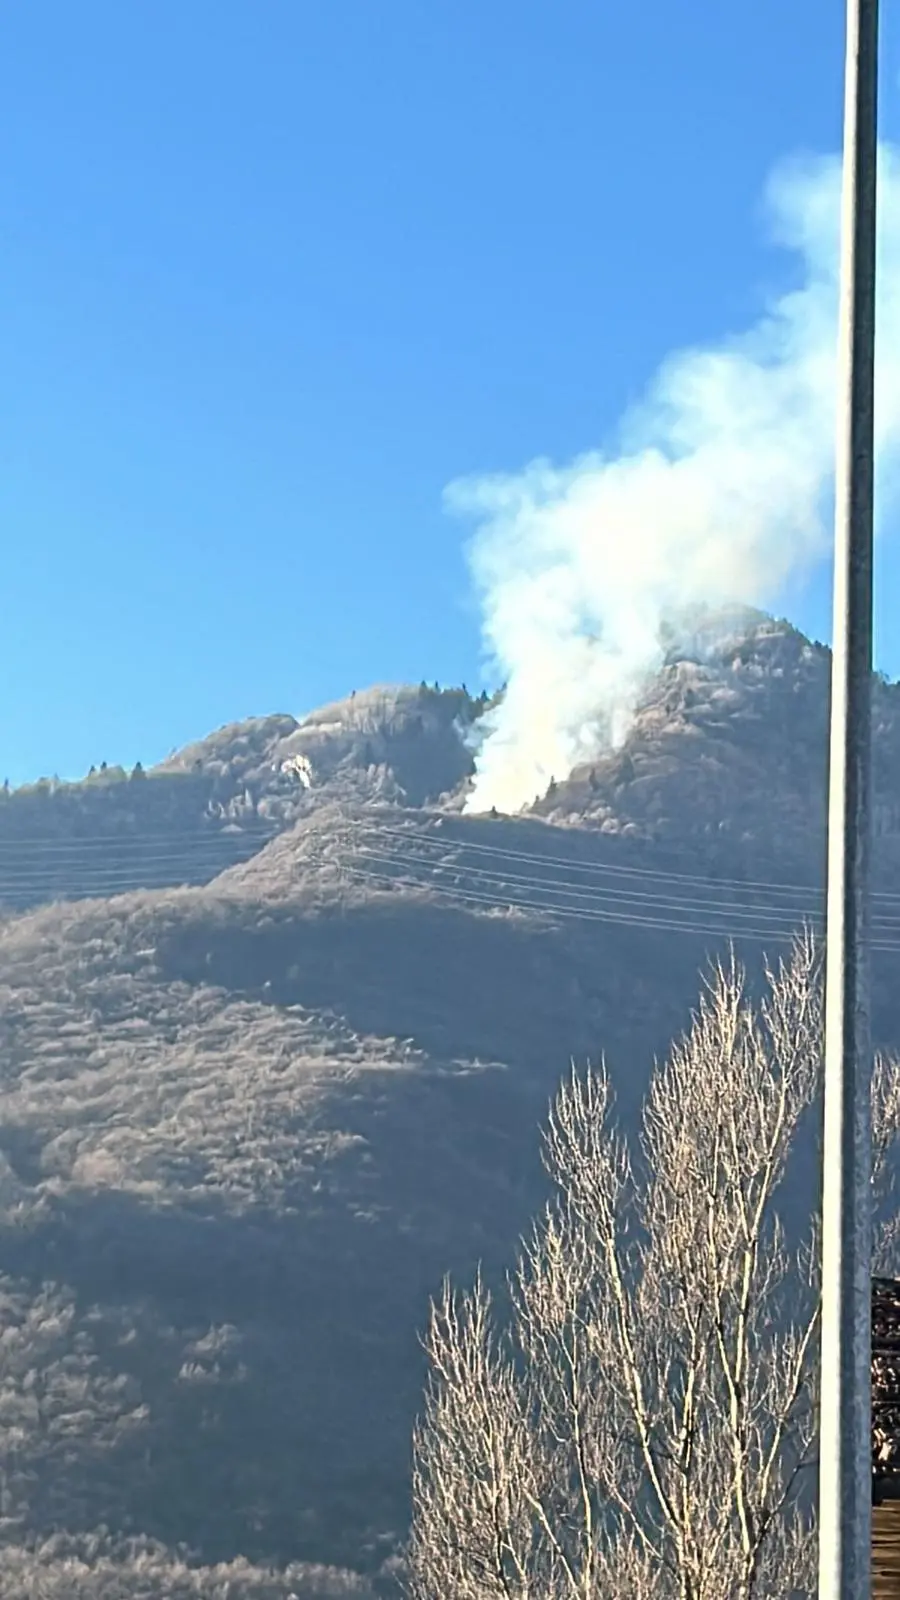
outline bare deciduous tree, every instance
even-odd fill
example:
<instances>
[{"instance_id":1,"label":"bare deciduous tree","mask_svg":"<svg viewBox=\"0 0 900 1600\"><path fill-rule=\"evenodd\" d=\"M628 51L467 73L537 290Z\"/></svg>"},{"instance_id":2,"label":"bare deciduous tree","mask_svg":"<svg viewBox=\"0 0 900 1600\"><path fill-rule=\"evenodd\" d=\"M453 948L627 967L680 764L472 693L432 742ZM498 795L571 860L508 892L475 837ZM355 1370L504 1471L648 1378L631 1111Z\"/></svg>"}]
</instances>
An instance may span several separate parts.
<instances>
[{"instance_id":1,"label":"bare deciduous tree","mask_svg":"<svg viewBox=\"0 0 900 1600\"><path fill-rule=\"evenodd\" d=\"M496 1331L491 1297L479 1276L471 1293L459 1295L446 1283L428 1331L429 1386L414 1441L413 1517L409 1550L410 1591L416 1600L757 1600L813 1593L816 1532L804 1472L814 1455L819 1255L815 1229L790 1239L775 1205L802 1124L819 1095L821 1076L821 990L816 948L806 935L768 977L764 998L754 1005L735 959L713 971L688 1034L653 1072L633 1150L613 1121L610 1082L605 1067L568 1077L556 1098L545 1139L545 1160L557 1194L523 1249L510 1285L513 1312L506 1333ZM900 1088L895 1064L878 1059L873 1083L876 1177L884 1194L900 1122Z\"/></svg>"}]
</instances>

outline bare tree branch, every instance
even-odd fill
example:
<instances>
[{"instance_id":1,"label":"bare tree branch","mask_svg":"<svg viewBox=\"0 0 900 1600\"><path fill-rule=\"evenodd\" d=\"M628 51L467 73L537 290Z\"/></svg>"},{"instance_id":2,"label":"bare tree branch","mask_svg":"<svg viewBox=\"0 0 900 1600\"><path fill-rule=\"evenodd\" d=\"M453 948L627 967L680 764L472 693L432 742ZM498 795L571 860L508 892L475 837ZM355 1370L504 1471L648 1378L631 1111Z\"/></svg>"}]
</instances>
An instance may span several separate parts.
<instances>
[{"instance_id":1,"label":"bare tree branch","mask_svg":"<svg viewBox=\"0 0 900 1600\"><path fill-rule=\"evenodd\" d=\"M810 1596L814 1585L815 1531L803 1477L814 1456L818 1299L817 1219L800 1245L789 1245L778 1211L779 1193L805 1120L819 1100L821 1085L821 971L814 940L804 932L785 961L766 971L765 994L755 1004L735 956L712 970L688 1032L652 1072L637 1140L631 1149L617 1127L606 1064L567 1076L555 1098L545 1135L543 1157L557 1194L522 1249L511 1283L512 1321L501 1335L494 1331L491 1302L479 1279L470 1295L456 1298L447 1286L433 1313L427 1344L431 1378L414 1444L414 1509L410 1565L413 1600L650 1600L762 1600L762 1596ZM882 1208L890 1200L900 1124L900 1076L896 1063L879 1057L873 1074L874 1186Z\"/></svg>"}]
</instances>

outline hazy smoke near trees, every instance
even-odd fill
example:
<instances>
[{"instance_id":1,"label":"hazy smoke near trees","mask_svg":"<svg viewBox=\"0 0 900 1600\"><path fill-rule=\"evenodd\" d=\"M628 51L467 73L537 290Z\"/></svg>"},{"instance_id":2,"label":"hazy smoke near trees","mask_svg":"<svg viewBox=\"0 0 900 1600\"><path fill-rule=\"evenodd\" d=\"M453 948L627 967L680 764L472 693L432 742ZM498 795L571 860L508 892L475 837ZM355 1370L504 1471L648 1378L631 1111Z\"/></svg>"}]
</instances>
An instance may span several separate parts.
<instances>
[{"instance_id":1,"label":"hazy smoke near trees","mask_svg":"<svg viewBox=\"0 0 900 1600\"><path fill-rule=\"evenodd\" d=\"M501 704L487 718L469 810L519 810L578 765L623 737L646 677L662 662L661 629L695 605L773 605L786 584L827 554L831 526L840 190L840 162L813 158L786 164L773 175L766 196L772 239L796 259L795 287L772 299L754 326L713 346L680 351L664 360L644 401L624 418L613 449L587 453L565 467L538 459L520 473L457 481L445 491L448 508L477 521L469 559L482 608L485 651L492 667L509 686ZM900 155L882 145L880 176L880 268L878 393L876 421L880 492L900 440Z\"/></svg>"}]
</instances>

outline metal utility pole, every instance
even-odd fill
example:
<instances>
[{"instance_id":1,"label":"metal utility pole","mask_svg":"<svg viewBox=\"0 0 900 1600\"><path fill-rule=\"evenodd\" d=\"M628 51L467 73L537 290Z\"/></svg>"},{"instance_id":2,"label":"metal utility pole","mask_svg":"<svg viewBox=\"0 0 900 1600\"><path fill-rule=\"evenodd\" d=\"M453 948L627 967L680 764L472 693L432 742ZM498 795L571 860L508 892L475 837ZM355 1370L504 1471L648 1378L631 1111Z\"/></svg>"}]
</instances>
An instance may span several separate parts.
<instances>
[{"instance_id":1,"label":"metal utility pole","mask_svg":"<svg viewBox=\"0 0 900 1600\"><path fill-rule=\"evenodd\" d=\"M871 1592L871 1328L871 1152L868 915L870 849L874 359L878 0L847 0L847 30L841 255L833 641L827 874L822 1352L819 1495L819 1600L867 1600Z\"/></svg>"}]
</instances>

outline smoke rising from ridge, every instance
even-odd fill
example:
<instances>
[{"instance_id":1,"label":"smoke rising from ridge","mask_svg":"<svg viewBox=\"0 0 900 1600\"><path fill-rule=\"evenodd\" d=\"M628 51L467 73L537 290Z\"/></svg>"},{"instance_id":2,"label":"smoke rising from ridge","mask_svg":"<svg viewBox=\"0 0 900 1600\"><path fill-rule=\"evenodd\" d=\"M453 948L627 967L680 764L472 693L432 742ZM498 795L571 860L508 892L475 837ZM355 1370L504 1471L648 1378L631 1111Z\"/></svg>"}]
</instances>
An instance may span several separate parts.
<instances>
[{"instance_id":1,"label":"smoke rising from ridge","mask_svg":"<svg viewBox=\"0 0 900 1600\"><path fill-rule=\"evenodd\" d=\"M840 164L834 158L785 164L773 177L766 195L774 242L794 253L801 267L800 286L772 301L754 327L714 346L681 351L663 362L644 401L624 418L614 450L587 453L562 468L540 459L520 473L457 481L446 490L447 507L477 521L469 562L481 603L486 656L508 686L504 699L488 715L467 810L518 811L577 766L624 738L643 686L662 661L661 629L697 605L772 605L785 585L829 552L834 451ZM900 455L900 159L893 147L881 147L876 443L880 494Z\"/></svg>"}]
</instances>

